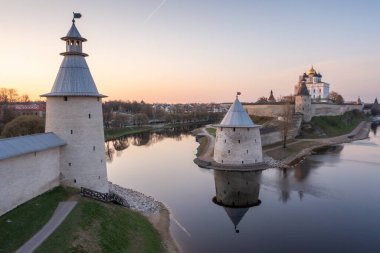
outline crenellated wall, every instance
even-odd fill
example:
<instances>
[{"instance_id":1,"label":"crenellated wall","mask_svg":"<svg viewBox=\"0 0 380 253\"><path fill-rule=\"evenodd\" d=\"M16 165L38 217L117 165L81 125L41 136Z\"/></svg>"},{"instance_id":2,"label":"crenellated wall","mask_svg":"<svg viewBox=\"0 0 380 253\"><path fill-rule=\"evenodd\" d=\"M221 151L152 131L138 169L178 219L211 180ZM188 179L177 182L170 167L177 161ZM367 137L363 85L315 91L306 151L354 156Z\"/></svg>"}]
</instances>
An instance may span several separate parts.
<instances>
[{"instance_id":1,"label":"crenellated wall","mask_svg":"<svg viewBox=\"0 0 380 253\"><path fill-rule=\"evenodd\" d=\"M284 115L286 109L285 104L277 103L274 103L270 104L243 104L243 107L248 111L246 112L250 115L262 116L269 117L277 117L281 115ZM292 104L290 109L294 111L294 104Z\"/></svg>"},{"instance_id":2,"label":"crenellated wall","mask_svg":"<svg viewBox=\"0 0 380 253\"><path fill-rule=\"evenodd\" d=\"M21 204L59 185L59 172L60 174L59 164L60 146L42 151L30 153L6 159L0 161L0 210L0 216Z\"/></svg>"}]
</instances>

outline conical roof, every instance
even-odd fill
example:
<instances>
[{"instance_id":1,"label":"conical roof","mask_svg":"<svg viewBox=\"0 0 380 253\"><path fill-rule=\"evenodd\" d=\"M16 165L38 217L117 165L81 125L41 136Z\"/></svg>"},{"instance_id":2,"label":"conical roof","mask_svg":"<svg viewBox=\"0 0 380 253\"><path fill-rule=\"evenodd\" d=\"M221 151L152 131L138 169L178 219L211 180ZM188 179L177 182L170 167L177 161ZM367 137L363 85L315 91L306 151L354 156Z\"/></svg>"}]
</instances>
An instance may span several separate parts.
<instances>
[{"instance_id":1,"label":"conical roof","mask_svg":"<svg viewBox=\"0 0 380 253\"><path fill-rule=\"evenodd\" d=\"M73 22L71 27L66 36L61 38L63 40L74 39L78 39L82 41L86 41L86 39L82 37L75 25L75 22Z\"/></svg>"},{"instance_id":2,"label":"conical roof","mask_svg":"<svg viewBox=\"0 0 380 253\"><path fill-rule=\"evenodd\" d=\"M66 52L61 54L65 56L61 64L59 71L57 75L53 86L50 93L45 94L41 95L42 97L63 96L81 96L102 97L106 97L98 92L96 85L93 79L86 61L84 57L88 55L81 52L81 44L79 45L71 45L66 48ZM87 40L82 38L74 23L74 21L66 37L61 38L66 41L72 39L83 41L82 42Z\"/></svg>"},{"instance_id":3,"label":"conical roof","mask_svg":"<svg viewBox=\"0 0 380 253\"><path fill-rule=\"evenodd\" d=\"M219 125L221 127L253 127L255 126L248 114L243 107L238 98L236 98L236 99Z\"/></svg>"},{"instance_id":4,"label":"conical roof","mask_svg":"<svg viewBox=\"0 0 380 253\"><path fill-rule=\"evenodd\" d=\"M296 92L295 96L310 96L308 89L305 83L305 81L300 81L302 82L299 82Z\"/></svg>"},{"instance_id":5,"label":"conical roof","mask_svg":"<svg viewBox=\"0 0 380 253\"><path fill-rule=\"evenodd\" d=\"M47 97L54 96L83 96L104 97L104 95L99 94L87 64L84 57L79 55L66 55L63 60L53 86L51 92L41 96Z\"/></svg>"},{"instance_id":6,"label":"conical roof","mask_svg":"<svg viewBox=\"0 0 380 253\"><path fill-rule=\"evenodd\" d=\"M250 208L236 208L224 207L225 210L230 219L236 228L246 213L249 209Z\"/></svg>"}]
</instances>

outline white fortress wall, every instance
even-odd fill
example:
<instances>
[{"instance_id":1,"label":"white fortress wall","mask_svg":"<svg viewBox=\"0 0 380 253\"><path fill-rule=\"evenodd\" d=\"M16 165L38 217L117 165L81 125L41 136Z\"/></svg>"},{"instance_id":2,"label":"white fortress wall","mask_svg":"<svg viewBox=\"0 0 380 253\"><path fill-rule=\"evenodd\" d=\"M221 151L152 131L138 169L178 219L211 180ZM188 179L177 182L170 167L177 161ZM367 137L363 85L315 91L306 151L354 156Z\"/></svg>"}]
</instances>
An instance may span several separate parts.
<instances>
[{"instance_id":1,"label":"white fortress wall","mask_svg":"<svg viewBox=\"0 0 380 253\"><path fill-rule=\"evenodd\" d=\"M276 117L284 114L284 113L286 106L283 104L244 104L243 106L247 111L249 115L263 116L270 117ZM289 106L291 106L291 110L294 110L294 106L293 104Z\"/></svg>"},{"instance_id":2,"label":"white fortress wall","mask_svg":"<svg viewBox=\"0 0 380 253\"><path fill-rule=\"evenodd\" d=\"M358 104L345 104L341 105L324 103L312 103L311 112L313 117L316 116L336 116L344 114L346 112L354 110L362 110L362 105Z\"/></svg>"},{"instance_id":3,"label":"white fortress wall","mask_svg":"<svg viewBox=\"0 0 380 253\"><path fill-rule=\"evenodd\" d=\"M57 147L49 149L9 158L8 159L0 160L0 212L0 216L21 204L59 185L59 172L60 174L59 163L60 147Z\"/></svg>"}]
</instances>

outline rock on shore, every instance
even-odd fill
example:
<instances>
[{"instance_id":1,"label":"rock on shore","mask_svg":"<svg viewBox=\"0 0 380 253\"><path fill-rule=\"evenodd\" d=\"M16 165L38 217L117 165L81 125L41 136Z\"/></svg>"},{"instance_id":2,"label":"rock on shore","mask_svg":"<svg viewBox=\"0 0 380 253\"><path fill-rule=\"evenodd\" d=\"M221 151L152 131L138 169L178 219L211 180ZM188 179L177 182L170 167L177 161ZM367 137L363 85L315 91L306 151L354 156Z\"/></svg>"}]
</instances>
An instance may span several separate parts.
<instances>
[{"instance_id":1,"label":"rock on shore","mask_svg":"<svg viewBox=\"0 0 380 253\"><path fill-rule=\"evenodd\" d=\"M129 205L129 209L148 215L152 213L159 212L160 210L160 203L150 196L147 196L142 193L126 188L120 186L109 182L109 188L111 193L114 193L125 199Z\"/></svg>"}]
</instances>

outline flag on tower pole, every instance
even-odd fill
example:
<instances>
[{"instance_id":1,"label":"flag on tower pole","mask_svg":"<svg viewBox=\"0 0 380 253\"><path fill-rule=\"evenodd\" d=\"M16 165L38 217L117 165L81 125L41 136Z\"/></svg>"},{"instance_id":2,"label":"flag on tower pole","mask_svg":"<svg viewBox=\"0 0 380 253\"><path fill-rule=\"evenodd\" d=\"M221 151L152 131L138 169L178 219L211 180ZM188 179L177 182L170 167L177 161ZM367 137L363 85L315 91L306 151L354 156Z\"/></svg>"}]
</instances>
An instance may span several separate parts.
<instances>
[{"instance_id":1,"label":"flag on tower pole","mask_svg":"<svg viewBox=\"0 0 380 253\"><path fill-rule=\"evenodd\" d=\"M81 18L81 14L79 13L77 13L73 12L73 16L74 20L76 18Z\"/></svg>"}]
</instances>

